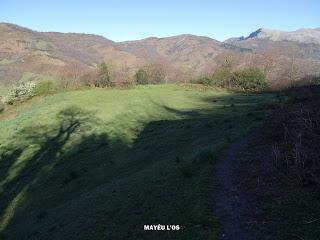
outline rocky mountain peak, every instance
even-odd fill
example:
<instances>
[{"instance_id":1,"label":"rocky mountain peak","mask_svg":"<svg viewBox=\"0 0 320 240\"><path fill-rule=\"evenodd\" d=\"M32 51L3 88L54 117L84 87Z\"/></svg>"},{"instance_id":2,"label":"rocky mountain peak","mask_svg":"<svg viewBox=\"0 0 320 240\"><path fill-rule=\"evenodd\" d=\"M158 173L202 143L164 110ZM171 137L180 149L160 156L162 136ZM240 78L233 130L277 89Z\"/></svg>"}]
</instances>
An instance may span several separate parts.
<instances>
[{"instance_id":1,"label":"rocky mountain peak","mask_svg":"<svg viewBox=\"0 0 320 240\"><path fill-rule=\"evenodd\" d=\"M307 28L299 29L295 31L283 31L265 28L261 28L251 33L249 36L239 40L263 39L268 39L274 41L292 41L304 43L309 43L320 44L320 33L319 28L311 29L312 28Z\"/></svg>"}]
</instances>

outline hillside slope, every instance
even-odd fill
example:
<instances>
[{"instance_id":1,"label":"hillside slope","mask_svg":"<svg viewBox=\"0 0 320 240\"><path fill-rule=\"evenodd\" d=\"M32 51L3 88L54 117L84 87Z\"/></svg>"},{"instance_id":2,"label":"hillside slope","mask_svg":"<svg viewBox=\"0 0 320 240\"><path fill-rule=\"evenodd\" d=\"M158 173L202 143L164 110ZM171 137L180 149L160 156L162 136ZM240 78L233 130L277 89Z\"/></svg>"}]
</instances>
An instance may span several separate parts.
<instances>
[{"instance_id":1,"label":"hillside slope","mask_svg":"<svg viewBox=\"0 0 320 240\"><path fill-rule=\"evenodd\" d=\"M88 34L46 32L38 32L12 24L0 23L0 83L13 83L18 81L28 72L46 75L61 76L76 73L80 75L90 71L96 64L105 61L117 71L127 68L132 72L138 68L153 64L159 65L166 73L168 79L172 82L189 80L190 78L212 72L224 63L226 58L230 59L234 69L253 64L262 68L267 74L270 82L282 83L289 72L301 77L307 73L314 73L319 71L320 63L320 44L319 29L303 29L291 32L287 32L265 29L260 29L246 37L234 38L221 42L207 37L191 35L184 35L162 38L154 37L136 41L129 41L116 43L101 36Z\"/></svg>"},{"instance_id":2,"label":"hillside slope","mask_svg":"<svg viewBox=\"0 0 320 240\"><path fill-rule=\"evenodd\" d=\"M30 72L47 75L56 75L63 74L69 71L73 71L86 72L97 63L103 62L105 56L109 56L116 60L118 59L113 55L119 54L121 59L136 58L126 53L123 54L114 48L115 43L103 37L94 35L69 33L57 33L51 32L45 33L37 32L11 24L0 24L0 82L15 82L20 79L25 72Z\"/></svg>"}]
</instances>

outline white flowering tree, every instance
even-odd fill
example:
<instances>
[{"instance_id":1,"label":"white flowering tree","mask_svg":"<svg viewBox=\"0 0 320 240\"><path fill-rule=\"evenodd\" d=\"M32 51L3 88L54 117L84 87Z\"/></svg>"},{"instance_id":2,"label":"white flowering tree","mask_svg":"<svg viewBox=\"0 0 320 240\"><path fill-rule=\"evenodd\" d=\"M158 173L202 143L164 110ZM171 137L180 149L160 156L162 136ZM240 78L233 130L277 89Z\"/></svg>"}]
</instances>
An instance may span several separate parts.
<instances>
[{"instance_id":1,"label":"white flowering tree","mask_svg":"<svg viewBox=\"0 0 320 240\"><path fill-rule=\"evenodd\" d=\"M17 101L21 101L29 99L35 96L35 91L36 83L31 81L23 83L22 83L18 85L14 88L4 97L3 102L7 104L12 104Z\"/></svg>"}]
</instances>

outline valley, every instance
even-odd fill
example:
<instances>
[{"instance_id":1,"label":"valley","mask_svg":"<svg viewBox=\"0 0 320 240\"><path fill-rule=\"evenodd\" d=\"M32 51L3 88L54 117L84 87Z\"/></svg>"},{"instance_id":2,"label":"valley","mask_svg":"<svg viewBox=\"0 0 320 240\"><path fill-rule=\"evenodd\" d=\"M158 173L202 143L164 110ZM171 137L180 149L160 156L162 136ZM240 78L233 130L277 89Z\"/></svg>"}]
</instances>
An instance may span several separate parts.
<instances>
[{"instance_id":1,"label":"valley","mask_svg":"<svg viewBox=\"0 0 320 240\"><path fill-rule=\"evenodd\" d=\"M102 1L30 1L13 0L0 2L0 240L224 240L319 240L320 232L320 111L320 53L319 2L310 0L298 1Z\"/></svg>"}]
</instances>

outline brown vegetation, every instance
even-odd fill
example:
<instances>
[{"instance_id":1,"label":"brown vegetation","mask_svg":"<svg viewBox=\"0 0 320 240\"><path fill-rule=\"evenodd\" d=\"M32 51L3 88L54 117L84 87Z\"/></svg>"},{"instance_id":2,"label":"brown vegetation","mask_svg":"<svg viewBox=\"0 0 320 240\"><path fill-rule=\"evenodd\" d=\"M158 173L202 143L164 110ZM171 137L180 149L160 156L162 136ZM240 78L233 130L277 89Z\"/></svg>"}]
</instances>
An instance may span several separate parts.
<instances>
[{"instance_id":1,"label":"brown vegetation","mask_svg":"<svg viewBox=\"0 0 320 240\"><path fill-rule=\"evenodd\" d=\"M291 89L289 93L290 98L288 102L282 103L280 100L278 105L280 109L276 111L268 122L267 129L271 129L268 135L269 140L272 141L272 147L275 166L290 175L299 180L301 184L306 186L315 184L320 186L320 153L319 149L320 137L320 114L318 110L320 102L320 90L319 86L304 86L306 87L295 88Z\"/></svg>"},{"instance_id":2,"label":"brown vegetation","mask_svg":"<svg viewBox=\"0 0 320 240\"><path fill-rule=\"evenodd\" d=\"M142 68L149 71L153 82L185 82L205 74L211 74L223 66L226 59L230 60L232 70L234 71L242 68L255 66L263 70L271 84L276 87L290 86L294 81L307 74L317 72L320 66L320 45L314 44L289 41L270 41L263 39L251 39L233 42L234 41L221 42L205 37L189 35L182 35L165 38L149 38L141 40L116 43L100 36L84 34L64 33L47 33L37 32L11 24L0 24L0 82L5 83L13 83L18 81L26 71L46 75L54 75L62 79L78 80L85 75L91 75L95 65L105 61L109 68L111 76L115 82L121 85L133 84L132 78L137 69Z\"/></svg>"}]
</instances>

